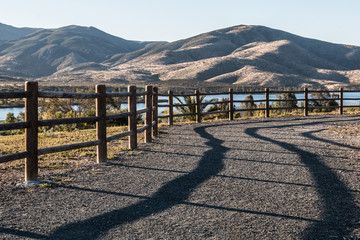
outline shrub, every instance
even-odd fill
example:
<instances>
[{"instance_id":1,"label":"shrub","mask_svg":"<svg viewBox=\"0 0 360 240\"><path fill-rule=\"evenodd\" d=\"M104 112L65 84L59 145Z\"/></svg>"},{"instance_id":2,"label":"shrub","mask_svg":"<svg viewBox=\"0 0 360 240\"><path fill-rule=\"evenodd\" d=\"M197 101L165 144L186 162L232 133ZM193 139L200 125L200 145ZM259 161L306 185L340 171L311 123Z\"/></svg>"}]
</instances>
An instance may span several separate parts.
<instances>
[{"instance_id":1,"label":"shrub","mask_svg":"<svg viewBox=\"0 0 360 240\"><path fill-rule=\"evenodd\" d=\"M328 107L338 107L338 104L335 99L339 96L332 94L331 96L329 92L322 91L320 92L311 93L311 98L312 98L309 102L309 107L326 107L321 109L317 108L312 110L314 112L321 112L319 111L325 112L329 112L333 110L333 108L325 108Z\"/></svg>"},{"instance_id":2,"label":"shrub","mask_svg":"<svg viewBox=\"0 0 360 240\"><path fill-rule=\"evenodd\" d=\"M191 121L195 121L196 119L196 108L195 104L196 102L196 98L193 96L187 96L183 97L184 101L183 101L178 97L174 96L174 97L181 105L188 104L191 106L176 106L176 109L182 113L183 114L194 114L192 115L183 117L190 120ZM200 96L199 100L201 104L200 105L200 111L203 112L205 112L204 111L208 105L215 101L215 99L212 99L208 101L205 101L205 95L201 96Z\"/></svg>"},{"instance_id":3,"label":"shrub","mask_svg":"<svg viewBox=\"0 0 360 240\"><path fill-rule=\"evenodd\" d=\"M249 102L245 102L241 104L241 109L253 109L257 108L257 106L254 101L253 97L250 93L244 100ZM251 111L245 111L243 115L245 117L250 117L254 116L255 111L253 110L249 110Z\"/></svg>"}]
</instances>

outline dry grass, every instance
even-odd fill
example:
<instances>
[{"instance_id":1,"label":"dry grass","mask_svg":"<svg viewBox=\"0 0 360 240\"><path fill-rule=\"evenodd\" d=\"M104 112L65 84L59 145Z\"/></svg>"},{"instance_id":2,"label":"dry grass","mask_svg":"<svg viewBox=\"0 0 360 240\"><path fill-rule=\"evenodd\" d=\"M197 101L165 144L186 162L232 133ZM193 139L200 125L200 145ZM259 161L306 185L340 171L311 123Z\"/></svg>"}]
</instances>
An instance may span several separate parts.
<instances>
[{"instance_id":1,"label":"dry grass","mask_svg":"<svg viewBox=\"0 0 360 240\"><path fill-rule=\"evenodd\" d=\"M339 126L331 128L328 130L332 133L343 137L350 136L355 137L359 137L360 139L360 124L356 124L358 125L346 126Z\"/></svg>"},{"instance_id":2,"label":"dry grass","mask_svg":"<svg viewBox=\"0 0 360 240\"><path fill-rule=\"evenodd\" d=\"M56 132L48 131L43 133L39 133L39 149L44 148L83 142L91 141L96 140L96 129L87 129L85 130L77 130L69 132ZM0 136L0 143L1 155L4 155L16 153L24 151L25 147L25 138L24 134L18 134L14 135ZM41 155L41 159L48 160L52 160L61 158L68 159L77 159L83 157L96 157L96 147L90 147L88 148L74 150L55 153L42 156ZM126 139L122 139L117 141L110 143L110 147L111 147L110 152L117 150L124 150L126 147ZM111 127L107 128L107 132L108 136L127 131L127 127ZM117 147L111 146L115 144Z\"/></svg>"},{"instance_id":3,"label":"dry grass","mask_svg":"<svg viewBox=\"0 0 360 240\"><path fill-rule=\"evenodd\" d=\"M40 156L39 159L40 176L50 176L54 179L70 180L56 175L62 175L78 167L94 165L96 161L96 147L89 147L80 149L49 154ZM70 132L54 132L50 131L39 133L39 148L45 148L83 142L92 141L96 139L96 129L88 129L84 130L77 130ZM25 163L23 159L0 164L0 181L3 185L6 182L18 182L23 180ZM25 148L25 138L24 134L17 134L4 136L0 135L0 155L4 155L23 152ZM128 142L127 137L108 143L108 159L112 159L121 154L138 154L138 152L128 150ZM344 126L330 129L331 133L346 136L355 136L360 137L360 125L354 126ZM119 127L107 127L107 135L109 136L127 131L127 126ZM205 118L202 122L220 121L227 121L227 119L221 119L214 116L211 118ZM174 124L185 124L194 122L182 120L178 118L175 118ZM296 112L279 115L271 114L271 116L302 115L302 111ZM358 114L360 110L347 109L346 114ZM138 142L143 142L143 134L138 134ZM331 113L310 113L310 115L321 114L337 114L336 111ZM160 126L167 125L166 119ZM262 116L256 116L256 118L262 118Z\"/></svg>"},{"instance_id":4,"label":"dry grass","mask_svg":"<svg viewBox=\"0 0 360 240\"><path fill-rule=\"evenodd\" d=\"M40 178L47 178L50 174L52 180L59 181L71 181L63 175L77 168L95 165L96 161L96 146L68 151L66 151L39 156L39 172ZM49 131L44 133L39 133L39 148L44 148L82 142L91 141L96 139L96 129L87 129L85 130L78 130L70 132L53 132ZM23 181L25 163L24 159L17 160L0 164L0 185L6 186L4 185L14 184L17 182ZM0 143L1 155L6 155L19 152L23 152L25 148L25 138L24 134L18 134L14 135L0 136ZM108 159L112 159L117 155L126 153L131 154L134 152L127 150L128 142L127 137L108 143ZM127 126L123 126L119 127L107 127L107 135L109 136L127 131ZM138 141L142 142L144 138L142 134L138 134Z\"/></svg>"}]
</instances>

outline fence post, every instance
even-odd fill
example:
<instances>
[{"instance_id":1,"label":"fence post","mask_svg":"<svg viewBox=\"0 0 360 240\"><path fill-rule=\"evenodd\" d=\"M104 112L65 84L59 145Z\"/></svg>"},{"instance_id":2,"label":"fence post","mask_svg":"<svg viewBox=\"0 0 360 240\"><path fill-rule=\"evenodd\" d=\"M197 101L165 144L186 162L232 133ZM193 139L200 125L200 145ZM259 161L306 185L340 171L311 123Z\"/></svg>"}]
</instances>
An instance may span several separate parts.
<instances>
[{"instance_id":1,"label":"fence post","mask_svg":"<svg viewBox=\"0 0 360 240\"><path fill-rule=\"evenodd\" d=\"M169 115L168 123L169 127L171 125L173 125L173 93L170 89L168 92L169 97L168 95L168 105L169 105L168 109Z\"/></svg>"},{"instance_id":2,"label":"fence post","mask_svg":"<svg viewBox=\"0 0 360 240\"><path fill-rule=\"evenodd\" d=\"M132 132L132 133L129 137L129 149L136 149L137 147L137 117L136 110L137 112L136 105L137 98L136 93L136 86L129 86L128 88L128 92L132 94L128 97L128 107L129 111L131 114L128 118L128 130Z\"/></svg>"},{"instance_id":3,"label":"fence post","mask_svg":"<svg viewBox=\"0 0 360 240\"><path fill-rule=\"evenodd\" d=\"M153 105L155 108L154 112L153 113L153 120L155 123L155 125L153 127L153 132L152 130L153 137L157 137L158 135L158 89L159 88L155 87L153 89Z\"/></svg>"},{"instance_id":4,"label":"fence post","mask_svg":"<svg viewBox=\"0 0 360 240\"><path fill-rule=\"evenodd\" d=\"M29 127L25 129L25 141L26 151L29 155L25 161L25 181L34 181L38 180L38 82L26 82L25 86L25 90L28 94L25 100L25 121L30 123Z\"/></svg>"},{"instance_id":5,"label":"fence post","mask_svg":"<svg viewBox=\"0 0 360 240\"><path fill-rule=\"evenodd\" d=\"M97 163L107 162L107 155L106 124L106 86L104 85L96 85L96 93L98 93L101 95L96 98L96 116L100 118L99 119L96 123L96 130L97 140L101 140L100 141L99 145L97 145Z\"/></svg>"},{"instance_id":6,"label":"fence post","mask_svg":"<svg viewBox=\"0 0 360 240\"><path fill-rule=\"evenodd\" d=\"M308 89L306 88L304 88L304 116L308 116Z\"/></svg>"},{"instance_id":7,"label":"fence post","mask_svg":"<svg viewBox=\"0 0 360 240\"><path fill-rule=\"evenodd\" d=\"M233 104L233 89L229 89L229 119L230 121L233 120L234 107Z\"/></svg>"},{"instance_id":8,"label":"fence post","mask_svg":"<svg viewBox=\"0 0 360 240\"><path fill-rule=\"evenodd\" d=\"M145 131L144 135L145 139L145 143L150 143L152 140L152 112L153 114L152 105L152 100L153 96L152 90L152 86L146 86L146 89L147 93L145 96L145 106L147 110L146 112L145 119L145 125L148 125L148 127Z\"/></svg>"},{"instance_id":9,"label":"fence post","mask_svg":"<svg viewBox=\"0 0 360 240\"><path fill-rule=\"evenodd\" d=\"M200 100L200 95L199 90L195 90L195 97L196 109L195 107L196 111L196 121L197 123L201 123L201 115Z\"/></svg>"},{"instance_id":10,"label":"fence post","mask_svg":"<svg viewBox=\"0 0 360 240\"><path fill-rule=\"evenodd\" d=\"M343 88L340 88L339 91L339 114L342 115L343 115Z\"/></svg>"},{"instance_id":11,"label":"fence post","mask_svg":"<svg viewBox=\"0 0 360 240\"><path fill-rule=\"evenodd\" d=\"M269 101L269 90L267 87L265 90L265 117L268 118L269 118L270 114L268 113L270 113L269 108L270 110Z\"/></svg>"}]
</instances>

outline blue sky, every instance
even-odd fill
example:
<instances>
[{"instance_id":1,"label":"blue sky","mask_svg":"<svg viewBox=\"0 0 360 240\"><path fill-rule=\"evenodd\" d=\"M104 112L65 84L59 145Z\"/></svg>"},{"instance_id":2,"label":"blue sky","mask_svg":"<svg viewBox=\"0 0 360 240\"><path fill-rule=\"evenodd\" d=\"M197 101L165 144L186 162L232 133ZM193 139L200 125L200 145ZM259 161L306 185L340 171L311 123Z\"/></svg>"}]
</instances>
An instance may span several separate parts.
<instances>
[{"instance_id":1,"label":"blue sky","mask_svg":"<svg viewBox=\"0 0 360 240\"><path fill-rule=\"evenodd\" d=\"M252 25L262 25L286 31L303 36L338 43L351 44L360 46L360 0L354 0L245 0L184 0L178 1L170 0L62 0L1 0L0 17L0 22L18 27L33 27L54 28L69 25L93 26L111 34L131 40L156 40L173 41L193 36L205 32L241 24Z\"/></svg>"}]
</instances>

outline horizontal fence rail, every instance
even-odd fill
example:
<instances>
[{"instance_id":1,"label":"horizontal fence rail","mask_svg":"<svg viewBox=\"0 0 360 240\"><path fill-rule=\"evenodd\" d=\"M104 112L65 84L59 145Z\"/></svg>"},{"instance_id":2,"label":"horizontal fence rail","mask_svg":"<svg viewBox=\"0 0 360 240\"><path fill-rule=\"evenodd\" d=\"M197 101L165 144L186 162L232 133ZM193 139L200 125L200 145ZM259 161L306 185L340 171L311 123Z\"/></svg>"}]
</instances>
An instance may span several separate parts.
<instances>
[{"instance_id":1,"label":"horizontal fence rail","mask_svg":"<svg viewBox=\"0 0 360 240\"><path fill-rule=\"evenodd\" d=\"M51 126L63 124L67 124L86 123L94 123L98 121L99 121L100 118L98 117L81 117L77 118L66 118L58 119L40 120L38 121L38 125L41 126Z\"/></svg>"},{"instance_id":2,"label":"horizontal fence rail","mask_svg":"<svg viewBox=\"0 0 360 240\"><path fill-rule=\"evenodd\" d=\"M235 115L257 112L261 111L263 116L267 119L275 111L300 110L304 116L308 116L309 112L315 110L327 109L332 110L337 109L339 114L343 114L345 108L360 107L360 105L344 106L344 101L358 101L360 98L349 97L345 98L343 93L352 93L360 91L339 89L338 91L330 91L310 90L306 88L302 91L272 91L268 90L253 92L235 92L231 89L227 92L200 93L197 89L193 94L180 94L171 92L159 94L157 87L147 86L144 91L138 92L136 86L129 86L126 92L106 92L106 85L96 85L94 93L77 93L61 92L39 91L37 82L26 82L25 91L17 92L0 92L0 99L19 98L25 99L25 121L21 122L0 124L0 131L7 131L25 129L25 151L7 155L0 156L0 163L3 163L25 158L25 181L38 180L38 156L46 154L95 146L97 150L97 163L107 162L107 143L121 138L128 137L128 149L136 149L138 144L137 135L144 132L144 139L146 143L151 142L153 137L158 136L158 129L159 119L167 119L168 125L174 125L174 118L186 117L199 123L210 115L220 115L233 121ZM80 123L96 124L96 139L92 141L71 144L38 149L38 127L50 127L63 124L77 124ZM38 106L39 98L94 99L96 108L96 117L81 117L41 120L38 115ZM109 98L127 99L128 111L109 115L106 111L107 102ZM107 137L107 121L121 119L128 118L128 131L115 134ZM137 127L137 118L138 114L144 114L144 126ZM301 98L287 99L280 94L303 94ZM217 96L222 95L222 99L205 100L206 96ZM137 103L145 103L145 109L137 109ZM250 95L264 96L260 99L251 99ZM249 95L242 100L236 100L239 95ZM163 114L159 114L159 108L166 109ZM270 98L270 94L277 94L275 98ZM241 104L240 109L234 104ZM335 105L327 104L336 101Z\"/></svg>"},{"instance_id":3,"label":"horizontal fence rail","mask_svg":"<svg viewBox=\"0 0 360 240\"><path fill-rule=\"evenodd\" d=\"M28 97L28 92L0 92L0 99L13 98L24 98Z\"/></svg>"},{"instance_id":4,"label":"horizontal fence rail","mask_svg":"<svg viewBox=\"0 0 360 240\"><path fill-rule=\"evenodd\" d=\"M86 99L90 99L99 97L99 94L97 93L75 93L57 92L50 92L42 91L38 93L38 97L47 98L69 98Z\"/></svg>"},{"instance_id":5,"label":"horizontal fence rail","mask_svg":"<svg viewBox=\"0 0 360 240\"><path fill-rule=\"evenodd\" d=\"M360 100L360 98L345 98L344 93L360 92L355 90L343 90L341 87L338 91L316 90L309 90L306 88L302 91L270 91L268 88L263 91L234 92L231 88L229 92L207 93L200 93L196 90L194 94L174 94L171 90L166 94L159 94L159 96L168 98L167 104L162 104L157 106L164 108L167 108L167 113L157 118L168 119L168 125L173 125L174 118L193 116L199 124L202 116L221 114L228 114L228 119L233 120L235 113L244 112L264 111L264 117L270 117L270 111L279 110L302 110L304 116L308 116L308 112L315 109L338 109L339 114L343 114L344 108L349 108L360 107L360 105L350 105L344 106L342 102L353 100L355 101ZM303 94L303 98L290 99L278 98L274 99L270 98L270 94L274 95L275 94L281 96L281 94ZM241 100L234 100L234 96L238 95L263 95L263 99ZM210 96L215 96L217 95L227 95L229 96L225 99L207 102L202 101L201 97ZM202 106L207 106L209 105L222 105L223 109L218 109L214 111L203 111ZM242 108L238 109L233 105L237 103L244 104L253 104L260 103L261 105L255 107ZM332 101L336 101L337 106L330 106L324 105L318 106L314 104L317 102L329 102ZM283 104L295 102L296 106L275 106L274 103ZM328 94L328 98L322 98L311 96L311 94ZM179 98L183 98L185 102L180 102ZM185 107L189 112L182 111ZM180 112L174 112L175 108ZM300 101L301 107L297 105ZM334 94L331 97L330 93Z\"/></svg>"},{"instance_id":6,"label":"horizontal fence rail","mask_svg":"<svg viewBox=\"0 0 360 240\"><path fill-rule=\"evenodd\" d=\"M151 142L153 136L157 136L158 126L158 120L157 115L158 91L157 87L147 86L145 91L141 92L137 92L135 86L130 86L127 92L107 93L105 85L96 85L96 93L77 93L59 92L39 91L38 82L26 82L24 92L0 92L0 99L17 98L25 98L25 121L21 122L0 124L0 131L5 131L21 129L25 129L25 151L23 152L0 156L0 163L8 162L25 158L25 181L38 180L38 157L41 155L95 146L97 147L97 162L99 163L107 161L107 143L120 138L129 137L129 149L137 149L137 134L144 131L144 136L145 142ZM49 127L64 124L76 124L79 123L96 123L96 140L38 149L38 127L48 126ZM82 99L94 99L96 108L96 116L40 120L38 116L38 106L39 98L59 98ZM106 98L128 97L128 112L109 115L106 114ZM107 120L115 120L126 117L129 119L129 131L113 135L113 136L106 137ZM137 123L137 114L145 114L145 122L144 126L138 128ZM145 109L136 109L136 103L145 102Z\"/></svg>"},{"instance_id":7,"label":"horizontal fence rail","mask_svg":"<svg viewBox=\"0 0 360 240\"><path fill-rule=\"evenodd\" d=\"M38 149L38 155L41 155L53 153L64 151L72 150L89 147L96 146L97 146L102 142L99 140L94 140L96 141L91 141L78 143L66 145L51 147L48 148Z\"/></svg>"}]
</instances>

